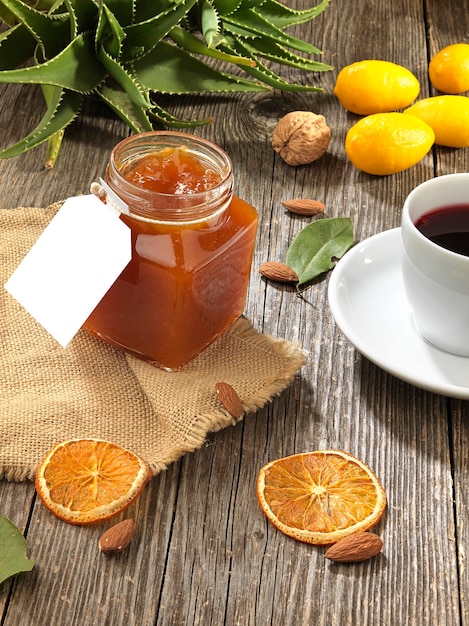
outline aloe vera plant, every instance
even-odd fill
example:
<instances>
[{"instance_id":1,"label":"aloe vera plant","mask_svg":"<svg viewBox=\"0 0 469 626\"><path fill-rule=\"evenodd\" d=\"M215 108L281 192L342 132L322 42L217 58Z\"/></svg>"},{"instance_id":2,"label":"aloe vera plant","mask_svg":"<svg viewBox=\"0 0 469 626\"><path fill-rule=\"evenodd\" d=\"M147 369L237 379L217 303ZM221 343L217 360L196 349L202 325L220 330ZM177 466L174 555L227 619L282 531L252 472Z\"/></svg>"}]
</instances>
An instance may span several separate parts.
<instances>
[{"instance_id":1,"label":"aloe vera plant","mask_svg":"<svg viewBox=\"0 0 469 626\"><path fill-rule=\"evenodd\" d=\"M158 94L175 94L260 91L274 88L293 91L319 91L317 86L289 83L271 69L275 63L313 72L330 70L330 66L310 58L321 53L314 45L286 33L288 27L312 20L326 9L330 0L323 0L311 9L297 10L273 0L37 0L26 2L19 0L0 0L0 19L3 25L0 35L0 83L37 84L41 86L46 110L39 124L19 142L0 151L0 159L16 156L47 141L46 167L52 167L59 152L65 128L79 115L85 97L101 98L134 132L148 131L160 126L181 128L203 124L209 120L179 120L158 104Z\"/></svg>"}]
</instances>

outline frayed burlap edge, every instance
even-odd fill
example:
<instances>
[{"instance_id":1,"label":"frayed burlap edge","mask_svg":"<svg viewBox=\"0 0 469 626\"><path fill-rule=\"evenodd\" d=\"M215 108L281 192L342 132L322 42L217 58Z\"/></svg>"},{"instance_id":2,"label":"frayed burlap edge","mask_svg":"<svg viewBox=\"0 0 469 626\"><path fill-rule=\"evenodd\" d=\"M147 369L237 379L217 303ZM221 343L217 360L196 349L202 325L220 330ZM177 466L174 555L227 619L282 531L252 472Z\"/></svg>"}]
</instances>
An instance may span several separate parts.
<instances>
[{"instance_id":1,"label":"frayed burlap edge","mask_svg":"<svg viewBox=\"0 0 469 626\"><path fill-rule=\"evenodd\" d=\"M248 319L241 317L226 334L235 333L238 338L261 350L274 353L285 360L284 366L267 379L265 384L252 395L240 397L244 412L240 419L236 419L222 406L214 410L202 413L196 416L187 433L184 445L180 450L174 450L157 464L150 464L154 475L167 469L169 465L183 456L200 448L206 443L208 435L219 431L229 426L234 426L243 420L245 416L262 408L283 392L291 383L296 375L307 360L307 352L298 344L266 334L261 334L255 330Z\"/></svg>"}]
</instances>

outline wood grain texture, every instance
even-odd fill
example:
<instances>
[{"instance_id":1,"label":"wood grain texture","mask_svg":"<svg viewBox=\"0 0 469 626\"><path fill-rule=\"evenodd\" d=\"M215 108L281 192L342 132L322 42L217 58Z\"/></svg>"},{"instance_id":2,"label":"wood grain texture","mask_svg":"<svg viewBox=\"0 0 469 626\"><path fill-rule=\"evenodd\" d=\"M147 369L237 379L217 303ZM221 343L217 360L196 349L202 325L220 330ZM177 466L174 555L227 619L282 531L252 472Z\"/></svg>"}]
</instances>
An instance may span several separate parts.
<instances>
[{"instance_id":1,"label":"wood grain texture","mask_svg":"<svg viewBox=\"0 0 469 626\"><path fill-rule=\"evenodd\" d=\"M435 149L412 169L390 177L371 177L354 169L344 155L345 132L358 118L342 109L332 94L336 74L342 66L364 58L383 58L407 66L421 80L421 97L435 94L427 79L428 58L444 45L469 39L469 1L443 3L438 0L356 0L333 0L326 12L309 25L297 26L293 32L314 42L335 70L312 78L326 90L323 94L269 93L161 98L174 114L189 117L213 116L213 123L195 131L226 148L234 163L236 193L259 208L260 222L246 313L259 330L303 344L309 359L290 387L270 405L235 426L210 436L203 448L185 457L154 479L128 514L136 518L139 530L128 550L112 560L99 553L97 542L105 527L81 529L56 521L35 499L32 484L0 483L2 511L26 531L30 556L37 560L35 570L1 586L0 597L3 625L132 626L331 626L403 626L469 626L468 524L469 404L420 390L389 375L360 355L335 326L327 302L328 276L320 278L300 297L292 287L266 282L256 270L263 261L284 261L289 242L311 219L286 213L280 201L297 197L314 198L326 203L325 217L351 216L357 241L400 224L402 202L413 187L436 174L469 171L469 150ZM324 448L343 448L367 462L381 479L388 496L388 511L376 529L384 540L383 554L367 562L351 565L325 562L323 548L302 544L282 535L268 523L256 504L255 485L257 474L264 463L289 454ZM83 117L70 128L55 169L47 172L42 167L44 152L41 148L10 161L0 161L0 207L44 206L70 195L88 192L90 183L103 173L110 149L129 131L103 108L90 104ZM301 108L324 114L333 132L328 154L310 166L290 168L270 148L270 134L280 116ZM0 86L0 146L19 139L41 116L39 93L34 87ZM296 81L311 81L308 74L282 67L281 75ZM295 6L310 6L301 0Z\"/></svg>"}]
</instances>

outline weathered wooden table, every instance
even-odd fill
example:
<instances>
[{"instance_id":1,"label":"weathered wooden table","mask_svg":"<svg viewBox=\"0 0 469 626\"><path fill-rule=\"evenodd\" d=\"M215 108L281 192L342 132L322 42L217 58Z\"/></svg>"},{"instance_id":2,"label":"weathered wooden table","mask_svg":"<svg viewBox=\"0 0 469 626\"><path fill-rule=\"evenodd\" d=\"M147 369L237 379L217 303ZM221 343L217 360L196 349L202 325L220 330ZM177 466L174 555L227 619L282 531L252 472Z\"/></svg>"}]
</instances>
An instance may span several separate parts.
<instances>
[{"instance_id":1,"label":"weathered wooden table","mask_svg":"<svg viewBox=\"0 0 469 626\"><path fill-rule=\"evenodd\" d=\"M184 97L165 102L175 114L214 117L214 124L196 131L224 147L234 160L237 193L259 209L260 225L246 314L260 330L301 343L309 352L308 361L290 387L270 405L235 426L211 436L203 448L185 457L154 478L134 508L139 525L139 536L119 558L107 559L96 550L101 529L74 527L55 519L37 500L32 483L0 483L1 511L24 531L36 569L4 584L0 590L2 626L87 626L214 625L296 626L309 624L367 626L469 625L469 575L466 560L469 544L469 403L416 388L385 372L361 355L334 324L326 295L330 275L319 281L300 299L293 289L264 282L256 270L266 259L283 261L289 242L310 218L291 218L279 202L301 196L325 201L327 216L351 216L357 241L399 225L403 200L414 186L436 175L469 170L469 150L435 149L414 168L390 177L372 177L355 170L344 155L345 132L357 118L341 108L331 92L340 67L364 58L385 58L410 68L421 81L421 97L434 94L427 79L428 58L446 44L469 40L469 0L374 0L335 0L320 18L295 32L315 43L335 70L314 78L326 91L322 94L263 93L221 97ZM256 503L255 483L258 470L266 461L293 453L323 448L343 448L369 463L383 482L389 501L387 513L376 529L384 540L383 555L358 565L337 565L324 560L324 550L286 538L269 524ZM68 196L88 192L90 183L102 174L110 149L129 132L123 124L102 108L92 108L69 129L55 169L44 171L42 149L0 163L0 207L44 206ZM308 109L325 115L333 134L328 153L312 166L289 168L271 149L270 136L275 123L285 112ZM42 113L36 88L2 86L0 102L1 146L9 145L31 129ZM312 78L284 67L283 75L306 82Z\"/></svg>"}]
</instances>

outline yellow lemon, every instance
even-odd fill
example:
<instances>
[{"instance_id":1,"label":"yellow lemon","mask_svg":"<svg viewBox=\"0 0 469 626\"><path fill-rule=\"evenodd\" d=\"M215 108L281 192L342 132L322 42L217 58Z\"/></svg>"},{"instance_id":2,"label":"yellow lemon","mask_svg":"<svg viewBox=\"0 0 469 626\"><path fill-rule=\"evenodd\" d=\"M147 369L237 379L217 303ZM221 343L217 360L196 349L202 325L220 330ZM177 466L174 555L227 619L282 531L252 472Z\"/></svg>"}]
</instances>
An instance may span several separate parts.
<instances>
[{"instance_id":1,"label":"yellow lemon","mask_svg":"<svg viewBox=\"0 0 469 626\"><path fill-rule=\"evenodd\" d=\"M334 93L343 107L352 112L361 115L366 115L375 113L395 111L406 107L412 103L418 95L420 90L420 85L418 80L408 69L388 61L376 60L364 60L352 64L345 67L339 72L334 89Z\"/></svg>"},{"instance_id":2,"label":"yellow lemon","mask_svg":"<svg viewBox=\"0 0 469 626\"><path fill-rule=\"evenodd\" d=\"M377 175L387 175L399 172L413 166L425 156L431 148L434 142L434 132L430 126L416 117L395 112L389 112L370 115L359 120L354 126L350 128L346 136L345 146L346 154L354 166L367 173Z\"/></svg>"},{"instance_id":3,"label":"yellow lemon","mask_svg":"<svg viewBox=\"0 0 469 626\"><path fill-rule=\"evenodd\" d=\"M439 51L431 60L429 66L429 78L434 87L445 94L459 94L469 90L469 44L465 43L457 43L448 46Z\"/></svg>"},{"instance_id":4,"label":"yellow lemon","mask_svg":"<svg viewBox=\"0 0 469 626\"><path fill-rule=\"evenodd\" d=\"M405 114L415 116L426 123L431 126L435 134L435 143L439 145L456 148L469 147L469 97L458 95L443 95L424 99L416 103L404 111Z\"/></svg>"}]
</instances>

